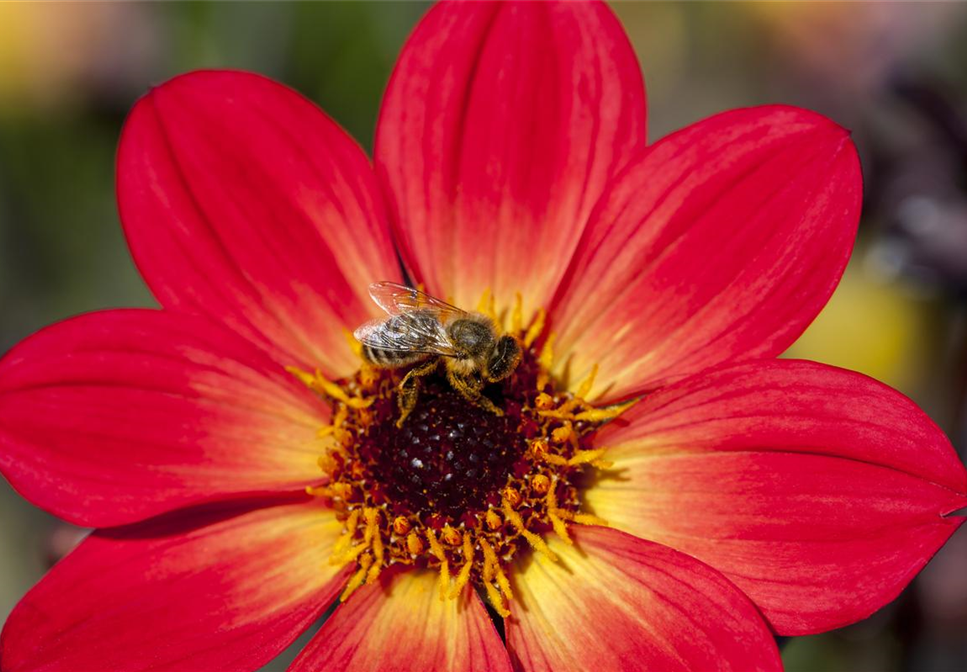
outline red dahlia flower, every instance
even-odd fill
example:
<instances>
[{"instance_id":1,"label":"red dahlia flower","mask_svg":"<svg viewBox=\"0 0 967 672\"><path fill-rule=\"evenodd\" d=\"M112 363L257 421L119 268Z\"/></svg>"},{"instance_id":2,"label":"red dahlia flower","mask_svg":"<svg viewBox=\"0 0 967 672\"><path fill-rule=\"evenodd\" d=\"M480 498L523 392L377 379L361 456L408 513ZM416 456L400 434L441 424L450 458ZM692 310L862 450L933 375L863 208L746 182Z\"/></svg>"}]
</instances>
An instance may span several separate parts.
<instances>
[{"instance_id":1,"label":"red dahlia flower","mask_svg":"<svg viewBox=\"0 0 967 672\"><path fill-rule=\"evenodd\" d=\"M14 609L0 639L2 672L37 670L252 670L273 658L341 597L342 601L291 669L778 669L774 636L820 632L862 619L894 598L965 519L949 515L967 504L967 474L941 431L910 400L862 375L808 362L776 359L823 307L846 265L858 221L861 186L856 150L844 130L817 114L780 105L725 112L645 147L645 97L638 67L619 23L602 3L452 4L437 5L410 36L390 82L376 132L375 170L348 136L305 98L259 75L198 71L155 88L136 105L125 126L117 159L120 212L135 260L163 309L102 311L53 325L16 346L0 363L0 468L17 490L37 505L73 523L100 528L55 567ZM379 314L365 293L372 280L403 281L397 253L414 282L464 308L479 306L521 342L525 355L512 376L486 390L502 416L468 403L439 376L428 376L413 415L397 427L398 372L365 366L344 333ZM486 603L505 620L506 645L488 615Z\"/></svg>"}]
</instances>

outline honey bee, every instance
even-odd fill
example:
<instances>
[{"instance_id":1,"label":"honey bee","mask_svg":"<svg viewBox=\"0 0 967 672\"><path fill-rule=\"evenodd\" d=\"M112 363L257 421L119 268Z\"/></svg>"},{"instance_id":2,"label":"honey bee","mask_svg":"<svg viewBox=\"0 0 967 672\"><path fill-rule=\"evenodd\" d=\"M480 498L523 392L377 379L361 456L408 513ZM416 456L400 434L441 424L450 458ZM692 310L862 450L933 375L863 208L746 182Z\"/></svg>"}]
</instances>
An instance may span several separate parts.
<instances>
[{"instance_id":1,"label":"honey bee","mask_svg":"<svg viewBox=\"0 0 967 672\"><path fill-rule=\"evenodd\" d=\"M485 384L503 380L513 373L521 358L521 349L516 339L509 335L499 336L493 320L480 313L465 311L410 287L384 281L370 284L369 295L389 316L362 324L353 334L363 346L362 353L367 363L380 368L396 368L419 363L400 381L398 398L401 415L397 423L401 425L417 403L421 378L430 374L442 365L451 386L469 401L497 415L504 413L482 394Z\"/></svg>"}]
</instances>

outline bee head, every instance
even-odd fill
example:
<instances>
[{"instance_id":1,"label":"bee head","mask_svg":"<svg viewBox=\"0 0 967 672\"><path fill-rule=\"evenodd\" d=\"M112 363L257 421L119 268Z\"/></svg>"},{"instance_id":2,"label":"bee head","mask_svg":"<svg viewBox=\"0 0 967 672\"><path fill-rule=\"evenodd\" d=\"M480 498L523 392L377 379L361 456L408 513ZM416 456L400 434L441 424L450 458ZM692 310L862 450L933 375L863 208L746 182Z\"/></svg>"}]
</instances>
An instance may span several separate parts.
<instances>
[{"instance_id":1,"label":"bee head","mask_svg":"<svg viewBox=\"0 0 967 672\"><path fill-rule=\"evenodd\" d=\"M509 335L503 335L495 344L487 362L487 376L488 380L495 382L505 379L514 371L521 359L522 355L521 349L516 339Z\"/></svg>"},{"instance_id":2,"label":"bee head","mask_svg":"<svg viewBox=\"0 0 967 672\"><path fill-rule=\"evenodd\" d=\"M477 359L485 355L494 344L494 335L493 328L486 322L470 319L459 319L452 322L448 327L448 334L451 340L465 353L467 359Z\"/></svg>"}]
</instances>

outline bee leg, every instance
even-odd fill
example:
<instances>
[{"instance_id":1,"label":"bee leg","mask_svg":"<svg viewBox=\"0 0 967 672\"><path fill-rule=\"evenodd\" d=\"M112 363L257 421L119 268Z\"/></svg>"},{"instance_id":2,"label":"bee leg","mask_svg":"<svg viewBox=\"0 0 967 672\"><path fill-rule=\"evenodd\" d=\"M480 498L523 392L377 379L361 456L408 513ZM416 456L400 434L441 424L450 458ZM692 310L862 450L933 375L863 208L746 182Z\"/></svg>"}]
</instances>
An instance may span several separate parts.
<instances>
[{"instance_id":1,"label":"bee leg","mask_svg":"<svg viewBox=\"0 0 967 672\"><path fill-rule=\"evenodd\" d=\"M438 360L434 358L410 370L404 377L398 387L399 395L397 400L401 414L395 425L399 428L415 407L419 396L420 378L430 374L437 368Z\"/></svg>"},{"instance_id":2,"label":"bee leg","mask_svg":"<svg viewBox=\"0 0 967 672\"><path fill-rule=\"evenodd\" d=\"M483 386L483 381L473 376L462 376L447 369L447 377L452 387L470 402L498 416L503 416L504 412L490 401L491 400L482 394Z\"/></svg>"}]
</instances>

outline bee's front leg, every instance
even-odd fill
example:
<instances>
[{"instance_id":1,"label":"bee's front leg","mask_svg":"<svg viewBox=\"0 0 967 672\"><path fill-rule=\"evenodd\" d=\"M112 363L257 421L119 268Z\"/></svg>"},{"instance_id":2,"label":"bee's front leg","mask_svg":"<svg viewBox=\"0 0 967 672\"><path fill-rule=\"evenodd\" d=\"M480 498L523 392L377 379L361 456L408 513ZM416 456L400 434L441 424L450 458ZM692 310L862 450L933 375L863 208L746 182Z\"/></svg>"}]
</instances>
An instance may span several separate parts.
<instances>
[{"instance_id":1,"label":"bee's front leg","mask_svg":"<svg viewBox=\"0 0 967 672\"><path fill-rule=\"evenodd\" d=\"M428 361L413 368L403 378L398 387L398 403L400 411L400 416L395 425L399 428L415 407L419 396L420 378L430 374L437 368L439 360L433 358Z\"/></svg>"},{"instance_id":2,"label":"bee's front leg","mask_svg":"<svg viewBox=\"0 0 967 672\"><path fill-rule=\"evenodd\" d=\"M503 416L504 412L499 408L488 398L482 394L484 384L483 380L473 374L463 375L448 369L447 376L451 386L470 402L498 416Z\"/></svg>"}]
</instances>

